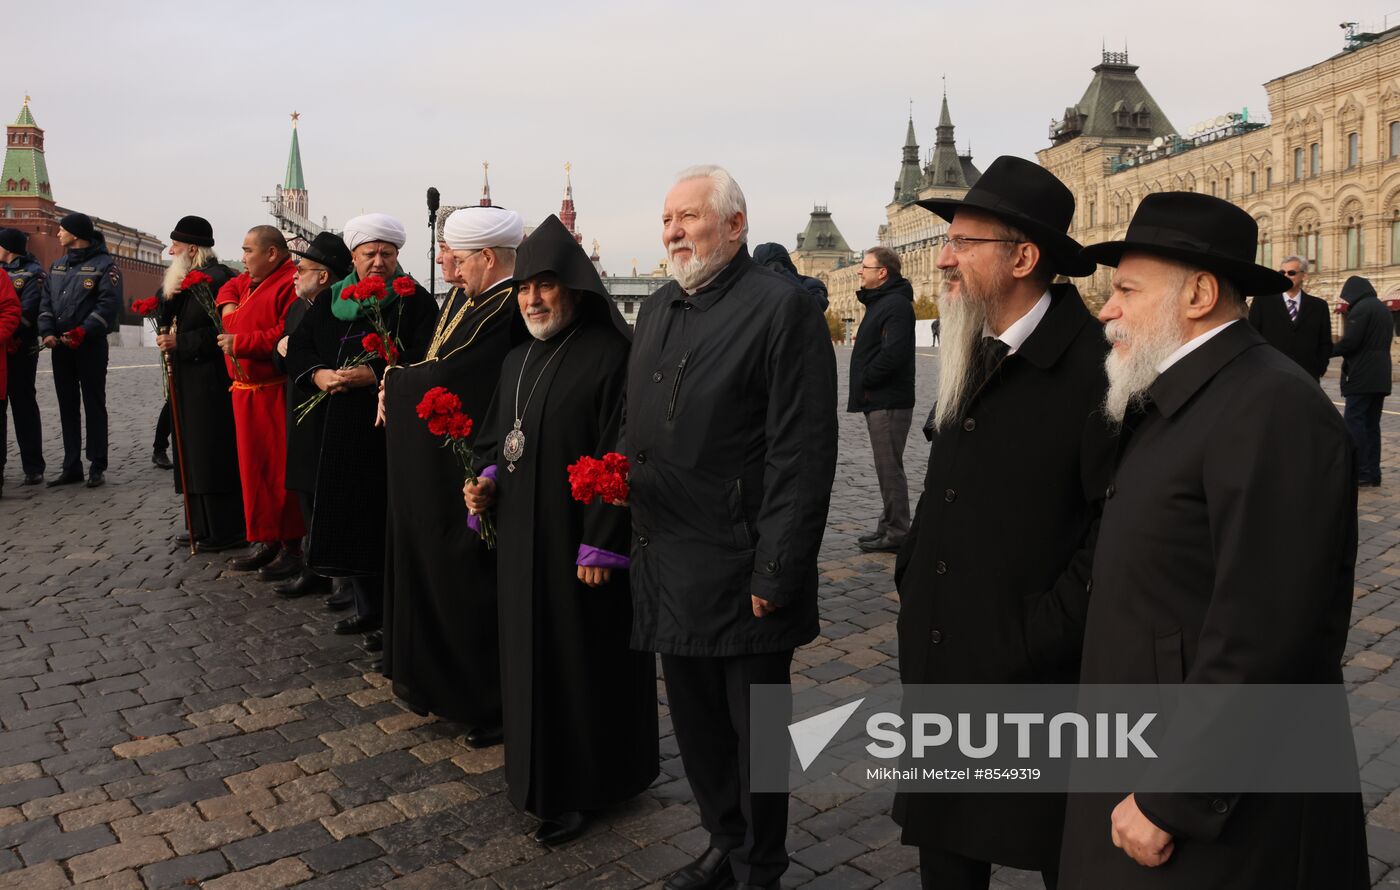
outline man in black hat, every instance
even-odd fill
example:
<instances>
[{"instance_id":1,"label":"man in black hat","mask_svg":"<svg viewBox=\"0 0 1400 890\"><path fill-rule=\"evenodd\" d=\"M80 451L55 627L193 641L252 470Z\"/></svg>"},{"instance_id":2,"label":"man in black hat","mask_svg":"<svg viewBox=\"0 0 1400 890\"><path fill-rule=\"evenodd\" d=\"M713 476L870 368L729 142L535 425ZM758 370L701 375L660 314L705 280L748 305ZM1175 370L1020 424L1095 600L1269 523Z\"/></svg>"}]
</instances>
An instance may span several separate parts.
<instances>
[{"instance_id":1,"label":"man in black hat","mask_svg":"<svg viewBox=\"0 0 1400 890\"><path fill-rule=\"evenodd\" d=\"M280 373L287 374L286 358L291 337L318 296L349 274L353 266L351 254L343 239L337 234L328 231L317 234L305 250L290 250L298 259L294 278L297 297L285 314L284 335L278 343L273 361ZM304 517L312 517L318 458L324 424L324 412L314 412L301 423L297 422L297 407L304 399L288 373L287 388L287 447L285 488L297 494ZM295 579L274 586L274 590L279 596L290 598L330 592L331 580L317 573L304 563ZM335 602L349 606L352 598L346 595Z\"/></svg>"},{"instance_id":2,"label":"man in black hat","mask_svg":"<svg viewBox=\"0 0 1400 890\"><path fill-rule=\"evenodd\" d=\"M212 294L235 276L232 270L218 262L211 225L199 216L185 216L171 232L170 262L157 295L160 299L158 346L166 355L173 383L169 393L177 423L174 483L177 491L187 486L191 530L200 549L216 553L244 544L245 525L230 390L231 382L217 342L218 327L198 299L180 288L188 273L198 270L210 276ZM176 537L181 544L188 544L187 531Z\"/></svg>"},{"instance_id":3,"label":"man in black hat","mask_svg":"<svg viewBox=\"0 0 1400 890\"><path fill-rule=\"evenodd\" d=\"M540 843L560 844L580 834L590 813L618 804L647 788L659 772L655 658L630 649L631 606L627 575L630 528L627 509L600 502L583 505L571 498L567 467L583 456L599 457L615 449L621 421L630 332L588 257L557 217L551 215L521 244L515 269L519 309L532 338L507 354L493 412L482 419L477 445L483 467L495 467L492 476L464 489L467 506L479 512L496 507L499 584L506 776L511 803L543 820L535 836ZM523 448L513 449L512 429L523 432Z\"/></svg>"},{"instance_id":4,"label":"man in black hat","mask_svg":"<svg viewBox=\"0 0 1400 890\"><path fill-rule=\"evenodd\" d=\"M938 400L930 420L934 446L912 528L896 561L895 580L900 593L899 648L901 678L904 684L1074 683L1089 588L1089 562L1112 457L1112 434L1098 412L1105 388L1103 337L1073 284L1052 284L1055 275L1081 276L1094 271L1067 233L1076 206L1071 192L1050 172L1027 160L1006 156L996 159L963 199L918 202L951 222L937 262L944 275ZM992 863L1041 871L1047 886L1054 888L1065 797L1054 794L936 794L905 792L896 797L894 814L906 844L919 846L922 883L929 888L987 888Z\"/></svg>"},{"instance_id":5,"label":"man in black hat","mask_svg":"<svg viewBox=\"0 0 1400 890\"><path fill-rule=\"evenodd\" d=\"M16 442L20 454L24 485L41 484L46 466L42 450L42 427L35 386L38 357L36 349L38 342L37 324L42 296L47 276L43 268L27 249L27 234L12 228L2 228L0 232L0 267L8 274L20 300L22 316L19 329L13 337L7 361L7 391L10 410L13 414ZM0 412L0 473L5 464L6 416Z\"/></svg>"},{"instance_id":6,"label":"man in black hat","mask_svg":"<svg viewBox=\"0 0 1400 890\"><path fill-rule=\"evenodd\" d=\"M1357 532L1352 450L1339 415L1308 372L1267 344L1247 322L1244 296L1286 291L1284 276L1253 263L1258 228L1249 214L1227 202L1199 193L1148 194L1131 220L1124 240L1086 248L1085 257L1115 268L1112 296L1099 313L1112 348L1104 410L1126 436L1106 503L1092 567L1094 586L1084 634L1082 684L1339 684L1351 608ZM1060 886L1080 890L1107 888L1300 887L1363 888L1369 885L1363 813L1356 794L1074 794L1068 802Z\"/></svg>"},{"instance_id":7,"label":"man in black hat","mask_svg":"<svg viewBox=\"0 0 1400 890\"><path fill-rule=\"evenodd\" d=\"M1362 487L1378 487L1381 481L1380 460L1381 441L1379 424L1383 403L1392 390L1391 343L1394 337L1394 325L1390 313L1380 301L1370 281L1360 276L1350 276L1344 284L1339 299L1348 306L1342 338L1335 344L1332 354L1343 357L1340 388L1345 401L1344 417L1357 450L1357 486Z\"/></svg>"},{"instance_id":8,"label":"man in black hat","mask_svg":"<svg viewBox=\"0 0 1400 890\"><path fill-rule=\"evenodd\" d=\"M67 252L51 266L41 301L38 326L43 345L51 350L54 382L60 413L64 454L62 473L47 484L51 486L82 482L82 417L86 415L87 429L88 487L102 486L108 458L108 422L105 401L105 385L108 361L108 335L115 330L123 298L122 276L114 258L107 250L105 240L87 215L72 212L59 221L58 239Z\"/></svg>"}]
</instances>

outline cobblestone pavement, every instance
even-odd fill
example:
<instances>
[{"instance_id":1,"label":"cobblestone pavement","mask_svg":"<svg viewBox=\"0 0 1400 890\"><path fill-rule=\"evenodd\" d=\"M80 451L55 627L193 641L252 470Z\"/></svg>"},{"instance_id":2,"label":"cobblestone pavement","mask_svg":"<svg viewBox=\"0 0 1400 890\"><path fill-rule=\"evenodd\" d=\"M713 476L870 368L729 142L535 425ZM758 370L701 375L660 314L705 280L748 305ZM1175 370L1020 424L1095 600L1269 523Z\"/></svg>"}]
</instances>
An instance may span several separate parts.
<instances>
[{"instance_id":1,"label":"cobblestone pavement","mask_svg":"<svg viewBox=\"0 0 1400 890\"><path fill-rule=\"evenodd\" d=\"M0 527L0 888L238 888L499 887L520 890L549 886L627 888L653 885L706 846L663 707L662 774L650 792L601 819L583 838L558 850L541 849L528 835L535 821L515 813L504 797L500 747L480 752L464 745L459 726L416 716L397 704L353 638L335 636L318 599L280 601L250 576L225 572L223 555L190 557L171 542L180 520L168 473L148 462L160 390L153 351L114 349L109 384L113 450L105 488L24 489L12 447ZM1362 494L1360 563L1346 671L1362 753L1374 881L1400 887L1400 632L1400 548L1400 485ZM893 556L861 554L854 538L872 527L880 504L862 419L842 413L841 453L822 561L823 636L796 654L797 683L841 682L853 691L894 678L896 600L890 574ZM835 798L796 794L791 811L789 886L825 888L917 887L916 852L899 844L886 794ZM59 463L57 415L47 375L40 378L51 475ZM1400 415L1384 416L1388 479L1400 481ZM933 357L920 351L918 419L928 412L935 372ZM920 490L927 450L914 429L907 457L911 489ZM1040 887L1039 876L1002 869L993 878L998 888ZM837 349L843 376L849 352Z\"/></svg>"}]
</instances>

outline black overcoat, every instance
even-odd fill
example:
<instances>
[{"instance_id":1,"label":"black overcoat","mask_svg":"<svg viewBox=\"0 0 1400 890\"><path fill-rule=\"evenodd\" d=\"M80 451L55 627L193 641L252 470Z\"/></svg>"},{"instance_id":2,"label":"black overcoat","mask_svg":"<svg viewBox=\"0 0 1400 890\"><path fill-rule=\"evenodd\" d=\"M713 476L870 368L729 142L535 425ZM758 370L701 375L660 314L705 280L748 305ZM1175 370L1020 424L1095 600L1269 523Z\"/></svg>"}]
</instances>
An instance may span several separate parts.
<instances>
[{"instance_id":1,"label":"black overcoat","mask_svg":"<svg viewBox=\"0 0 1400 890\"><path fill-rule=\"evenodd\" d=\"M1337 410L1305 371L1273 349L1247 324L1236 322L1167 369L1150 388L1151 405L1131 425L1105 509L1093 565L1094 586L1085 633L1081 682L1135 684L1341 683L1340 663L1349 626L1357 535L1352 445ZM1069 797L1059 887L1086 890L1106 888L1365 888L1369 881L1360 795L1137 794L1143 814L1174 836L1175 851L1163 866L1149 869L1136 864L1110 842L1110 814L1125 794Z\"/></svg>"},{"instance_id":2,"label":"black overcoat","mask_svg":"<svg viewBox=\"0 0 1400 890\"><path fill-rule=\"evenodd\" d=\"M915 321L912 284L902 277L896 277L878 288L858 290L857 297L866 307L850 357L849 372L848 413L893 409L912 409L915 403Z\"/></svg>"},{"instance_id":3,"label":"black overcoat","mask_svg":"<svg viewBox=\"0 0 1400 890\"><path fill-rule=\"evenodd\" d=\"M287 454L285 486L288 490L300 492L309 496L314 494L317 462L326 412L314 411L301 422L297 422L300 404L308 397L289 375L286 385L287 431ZM290 354L290 338L305 317L312 303L299 297L289 305L284 318L284 333L289 339ZM287 359L274 351L272 359L275 367L284 374L288 374Z\"/></svg>"},{"instance_id":4,"label":"black overcoat","mask_svg":"<svg viewBox=\"0 0 1400 890\"><path fill-rule=\"evenodd\" d=\"M176 350L166 356L174 376L173 405L179 424L180 445L175 450L176 469L173 475L176 492L180 491L182 478L187 481L191 494L239 493L241 489L230 388L231 383L223 353L217 345L217 327L201 303L186 291L179 291L167 300L161 290L157 322L163 327L175 326ZM211 292L216 293L235 274L223 264L212 262L199 269L212 277Z\"/></svg>"},{"instance_id":5,"label":"black overcoat","mask_svg":"<svg viewBox=\"0 0 1400 890\"><path fill-rule=\"evenodd\" d=\"M717 656L778 652L807 643L817 635L817 556L825 526L835 468L837 437L835 357L822 314L812 311L811 297L791 280L754 264L743 248L712 282L689 297L674 281L649 296L638 313L627 382L626 452L631 463L633 647L666 654ZM764 618L754 618L751 595L780 607Z\"/></svg>"},{"instance_id":6,"label":"black overcoat","mask_svg":"<svg viewBox=\"0 0 1400 890\"><path fill-rule=\"evenodd\" d=\"M1301 291L1297 321L1289 317L1285 295L1279 294L1255 297L1250 307L1249 322L1268 343L1295 361L1314 378L1320 378L1326 372L1332 353L1331 314L1326 301Z\"/></svg>"},{"instance_id":7,"label":"black overcoat","mask_svg":"<svg viewBox=\"0 0 1400 890\"><path fill-rule=\"evenodd\" d=\"M602 317L591 316L547 341L519 345L506 357L482 458L496 463L499 594L507 776L512 804L547 819L574 810L598 810L633 796L648 787L659 771L655 657L629 648L631 609L627 572L615 570L609 583L593 589L576 579L581 544L625 556L631 535L627 509L596 503L585 507L571 497L567 466L583 455L599 456L614 449L621 421L628 348L626 337ZM510 471L496 447L512 427L516 384L520 384L526 448Z\"/></svg>"},{"instance_id":8,"label":"black overcoat","mask_svg":"<svg viewBox=\"0 0 1400 890\"><path fill-rule=\"evenodd\" d=\"M462 499L463 471L458 459L416 414L417 405L428 389L442 385L460 398L463 411L476 422L475 437L481 436L502 363L513 342L525 336L513 284L507 280L473 298L454 288L437 319L444 339L436 351L419 362L390 370L385 379L388 517L385 575L384 674L392 678L396 696L419 707L471 726L499 725L501 714L497 601L496 556L467 525L468 513Z\"/></svg>"},{"instance_id":9,"label":"black overcoat","mask_svg":"<svg viewBox=\"0 0 1400 890\"><path fill-rule=\"evenodd\" d=\"M1088 600L1093 541L1111 469L1116 439L1100 410L1107 383L1103 363L1109 344L1073 285L1053 285L1051 308L1018 350L1007 357L969 401L962 418L935 435L924 486L910 533L896 561L900 671L903 683L1074 683ZM906 844L929 845L979 860L1029 869L1053 869L1058 856L1064 801L1063 794L899 794L894 811Z\"/></svg>"},{"instance_id":10,"label":"black overcoat","mask_svg":"<svg viewBox=\"0 0 1400 890\"><path fill-rule=\"evenodd\" d=\"M1333 354L1343 357L1340 386L1343 395L1388 394L1392 391L1392 369L1391 344L1394 337L1394 324L1391 314L1377 297L1374 290L1365 279L1354 276L1345 285L1341 296L1350 306L1345 318L1343 334L1334 347Z\"/></svg>"},{"instance_id":11,"label":"black overcoat","mask_svg":"<svg viewBox=\"0 0 1400 890\"><path fill-rule=\"evenodd\" d=\"M317 464L313 516L308 519L308 565L319 573L331 576L377 575L383 573L386 505L386 464L383 428L374 426L378 396L377 386L367 386L328 396L312 409L325 415ZM332 315L333 290L321 292L290 338L286 366L303 399L319 391L312 379L317 369L336 369L364 351L360 340L374 329L365 318L344 321ZM413 294L398 299L385 312L389 332L397 339L406 361L420 356L429 337L438 306L420 285ZM386 364L377 357L366 364L381 378Z\"/></svg>"}]
</instances>

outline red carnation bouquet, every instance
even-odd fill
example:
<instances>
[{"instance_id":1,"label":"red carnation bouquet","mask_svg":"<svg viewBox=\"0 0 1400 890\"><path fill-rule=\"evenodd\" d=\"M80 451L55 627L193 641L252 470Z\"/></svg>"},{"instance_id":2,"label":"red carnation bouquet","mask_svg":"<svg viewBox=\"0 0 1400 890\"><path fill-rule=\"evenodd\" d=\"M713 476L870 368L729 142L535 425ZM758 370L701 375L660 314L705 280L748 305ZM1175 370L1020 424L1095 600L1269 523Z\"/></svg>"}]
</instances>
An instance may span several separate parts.
<instances>
[{"instance_id":1,"label":"red carnation bouquet","mask_svg":"<svg viewBox=\"0 0 1400 890\"><path fill-rule=\"evenodd\" d=\"M153 332L160 333L157 316L160 301L158 297L153 296L146 298L132 301L131 310L146 319L150 322ZM163 396L168 400L168 369L166 355L164 350L159 350L162 375L161 374Z\"/></svg>"},{"instance_id":2,"label":"red carnation bouquet","mask_svg":"<svg viewBox=\"0 0 1400 890\"><path fill-rule=\"evenodd\" d=\"M222 320L222 316L215 302L216 298L212 288L212 279L208 274L196 269L189 272L181 282L178 292L187 292L198 301L212 321L218 336L226 333ZM244 376L236 357L230 356L236 377L241 380Z\"/></svg>"},{"instance_id":3,"label":"red carnation bouquet","mask_svg":"<svg viewBox=\"0 0 1400 890\"><path fill-rule=\"evenodd\" d=\"M567 467L572 496L576 500L587 504L599 499L607 503L626 502L630 492L628 481L631 466L624 455L610 451L600 459L584 455L575 463Z\"/></svg>"},{"instance_id":4,"label":"red carnation bouquet","mask_svg":"<svg viewBox=\"0 0 1400 890\"><path fill-rule=\"evenodd\" d=\"M374 329L360 340L362 352L342 365L339 370L349 370L363 365L377 358L381 359L389 366L396 365L400 356L399 344L389 331L383 313L383 301L388 292L383 277L370 276L357 283L345 285L340 291L339 299L359 301L364 316ZM297 406L296 420L299 425L329 394L324 391L318 391ZM401 298L412 295L416 290L416 283L405 274L392 282L392 291Z\"/></svg>"},{"instance_id":5,"label":"red carnation bouquet","mask_svg":"<svg viewBox=\"0 0 1400 890\"><path fill-rule=\"evenodd\" d=\"M427 423L430 434L444 438L443 447L450 447L458 458L464 470L464 481L475 484L479 479L474 470L475 456L473 447L467 442L473 430L473 420L462 411L460 398L442 386L430 388L420 401L416 410L419 417ZM490 517L484 514L473 516L479 523L479 533L487 548L494 548L496 539L494 524Z\"/></svg>"},{"instance_id":6,"label":"red carnation bouquet","mask_svg":"<svg viewBox=\"0 0 1400 890\"><path fill-rule=\"evenodd\" d=\"M84 341L86 336L86 329L82 327L76 327L58 336L59 343L68 348L74 350L78 349ZM48 347L44 346L41 341L33 350L34 355Z\"/></svg>"}]
</instances>

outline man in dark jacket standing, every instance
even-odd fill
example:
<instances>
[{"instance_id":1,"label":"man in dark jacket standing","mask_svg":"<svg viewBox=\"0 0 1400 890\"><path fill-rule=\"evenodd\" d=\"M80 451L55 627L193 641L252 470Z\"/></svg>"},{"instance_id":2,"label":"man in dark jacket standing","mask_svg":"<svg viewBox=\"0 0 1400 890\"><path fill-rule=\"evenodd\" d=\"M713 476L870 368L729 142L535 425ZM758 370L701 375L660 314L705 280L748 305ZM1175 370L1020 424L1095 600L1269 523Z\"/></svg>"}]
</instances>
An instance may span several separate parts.
<instances>
[{"instance_id":1,"label":"man in dark jacket standing","mask_svg":"<svg viewBox=\"0 0 1400 890\"><path fill-rule=\"evenodd\" d=\"M1351 450L1336 410L1310 376L1245 325L1244 295L1278 293L1283 276L1253 263L1258 228L1248 212L1209 195L1168 191L1145 196L1121 241L1087 247L1084 256L1115 268L1112 295L1100 313L1111 348L1105 414L1123 425L1125 439L1110 487L1092 567L1094 590L1085 624L1081 683L1161 685L1342 684L1341 664L1350 618L1358 530ZM1060 878L1065 890L1176 888L1363 888L1369 885L1365 827L1359 794L1135 792L1126 787L1119 793L1077 793L1068 799Z\"/></svg>"},{"instance_id":2,"label":"man in dark jacket standing","mask_svg":"<svg viewBox=\"0 0 1400 890\"><path fill-rule=\"evenodd\" d=\"M1103 336L1073 285L1051 283L1056 274L1078 276L1093 271L1067 233L1076 206L1072 194L1052 173L1027 160L1006 156L996 159L962 200L927 200L920 204L949 220L948 238L937 259L944 274L938 403L932 416L934 445L912 530L896 562L895 579L900 594L899 653L902 682L908 684L1074 683L1090 586L1089 566L1113 453L1113 436L1098 410L1106 387ZM903 843L919 846L922 885L943 890L986 890L992 863L1041 871L1048 888L1055 886L1065 796L1057 794L905 793L896 797L894 817L903 827ZM1015 558L1006 558L1008 542L1015 542Z\"/></svg>"},{"instance_id":3,"label":"man in dark jacket standing","mask_svg":"<svg viewBox=\"0 0 1400 890\"><path fill-rule=\"evenodd\" d=\"M1369 280L1359 276L1351 276L1344 285L1339 298L1349 305L1342 338L1335 345L1332 354L1343 357L1341 392L1345 399L1344 418L1357 449L1356 480L1359 487L1379 487L1381 479L1379 423L1384 399L1392 390L1392 364L1390 347L1395 333L1391 316L1379 299Z\"/></svg>"},{"instance_id":4,"label":"man in dark jacket standing","mask_svg":"<svg viewBox=\"0 0 1400 890\"><path fill-rule=\"evenodd\" d=\"M1249 322L1270 344L1296 362L1317 380L1325 373L1332 354L1331 315L1326 301L1306 293L1303 288L1308 272L1307 260L1297 255L1287 257L1278 270L1289 279L1291 287L1281 294L1255 297L1250 308Z\"/></svg>"},{"instance_id":5,"label":"man in dark jacket standing","mask_svg":"<svg viewBox=\"0 0 1400 890\"><path fill-rule=\"evenodd\" d=\"M67 253L51 266L41 302L38 325L43 344L51 350L55 389L60 411L64 456L61 475L49 481L49 486L82 482L82 415L86 415L87 429L88 487L102 486L108 459L108 422L105 398L108 351L107 337L116 327L118 313L123 303L122 276L102 237L88 216L74 212L60 220L58 238Z\"/></svg>"},{"instance_id":6,"label":"man in dark jacket standing","mask_svg":"<svg viewBox=\"0 0 1400 890\"><path fill-rule=\"evenodd\" d=\"M823 318L797 283L753 264L746 249L747 217L743 192L723 168L704 166L684 170L665 199L662 231L674 279L646 300L639 313L627 377L625 451L631 461L633 648L661 653L669 705L681 756L710 840L706 853L665 882L669 890L714 890L736 880L742 885L775 887L786 868L787 794L750 792L750 686L789 683L793 650L818 634L817 561L834 479L837 440L835 359Z\"/></svg>"},{"instance_id":7,"label":"man in dark jacket standing","mask_svg":"<svg viewBox=\"0 0 1400 890\"><path fill-rule=\"evenodd\" d=\"M848 403L849 413L864 412L884 509L874 532L858 537L859 548L867 552L899 550L909 530L910 520L907 483L902 462L915 399L913 286L901 276L900 258L887 247L875 247L865 252L858 274L861 284L856 297L866 308L851 355Z\"/></svg>"},{"instance_id":8,"label":"man in dark jacket standing","mask_svg":"<svg viewBox=\"0 0 1400 890\"><path fill-rule=\"evenodd\" d=\"M8 274L20 300L22 313L20 327L11 340L7 364L7 389L9 405L14 419L15 436L24 475L22 485L41 484L46 466L42 450L42 426L35 385L37 371L38 315L47 276L43 268L27 249L27 235L15 228L0 229L0 267ZM6 416L0 413L0 471L3 471L6 447Z\"/></svg>"}]
</instances>

